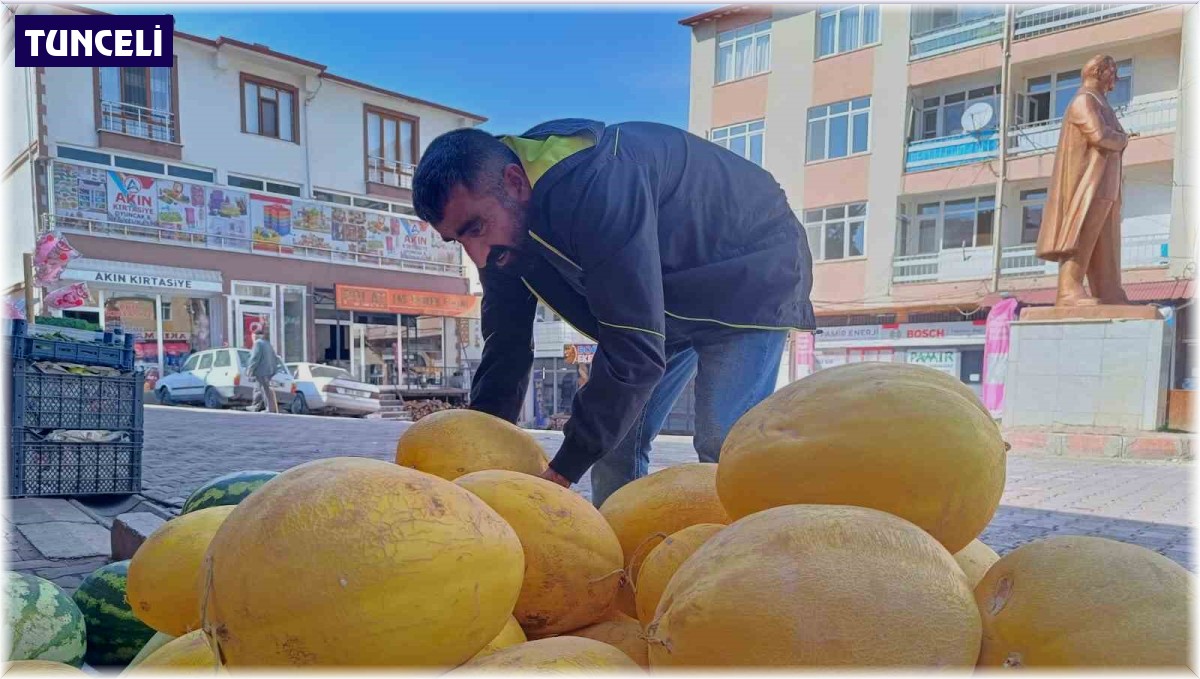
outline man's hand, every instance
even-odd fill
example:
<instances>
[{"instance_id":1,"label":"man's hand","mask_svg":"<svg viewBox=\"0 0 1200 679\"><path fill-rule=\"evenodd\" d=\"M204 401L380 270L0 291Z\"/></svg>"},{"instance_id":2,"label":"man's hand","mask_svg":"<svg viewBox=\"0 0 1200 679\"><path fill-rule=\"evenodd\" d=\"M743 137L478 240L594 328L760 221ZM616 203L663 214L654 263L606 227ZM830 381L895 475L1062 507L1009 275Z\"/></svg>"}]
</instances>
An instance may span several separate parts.
<instances>
[{"instance_id":1,"label":"man's hand","mask_svg":"<svg viewBox=\"0 0 1200 679\"><path fill-rule=\"evenodd\" d=\"M539 476L542 478L553 482L563 487L568 488L571 486L571 482L565 477L555 471L550 467Z\"/></svg>"}]
</instances>

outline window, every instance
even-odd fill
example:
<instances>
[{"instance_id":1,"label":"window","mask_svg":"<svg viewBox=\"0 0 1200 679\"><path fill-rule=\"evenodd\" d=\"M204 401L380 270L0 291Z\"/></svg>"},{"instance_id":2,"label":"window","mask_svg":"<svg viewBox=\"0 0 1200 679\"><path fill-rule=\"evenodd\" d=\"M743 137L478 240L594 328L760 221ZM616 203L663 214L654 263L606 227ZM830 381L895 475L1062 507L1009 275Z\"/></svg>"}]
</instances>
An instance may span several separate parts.
<instances>
[{"instance_id":1,"label":"window","mask_svg":"<svg viewBox=\"0 0 1200 679\"><path fill-rule=\"evenodd\" d=\"M1022 217L1021 244L1027 244L1036 243L1040 230L1047 193L1046 189L1024 191L1020 192L1021 213Z\"/></svg>"},{"instance_id":2,"label":"window","mask_svg":"<svg viewBox=\"0 0 1200 679\"><path fill-rule=\"evenodd\" d=\"M297 89L289 85L260 78L243 73L241 77L243 126L243 132L294 142L298 141L296 134L298 128Z\"/></svg>"},{"instance_id":3,"label":"window","mask_svg":"<svg viewBox=\"0 0 1200 679\"><path fill-rule=\"evenodd\" d=\"M173 105L174 99L174 69L170 67L100 67L96 72L100 97L100 126L102 130L166 142L176 141Z\"/></svg>"},{"instance_id":4,"label":"window","mask_svg":"<svg viewBox=\"0 0 1200 679\"><path fill-rule=\"evenodd\" d=\"M199 354L194 354L188 358L181 370L182 372L186 372L195 370L199 362L200 356Z\"/></svg>"},{"instance_id":5,"label":"window","mask_svg":"<svg viewBox=\"0 0 1200 679\"><path fill-rule=\"evenodd\" d=\"M818 14L818 58L854 50L877 43L880 35L880 5L834 5L820 7Z\"/></svg>"},{"instance_id":6,"label":"window","mask_svg":"<svg viewBox=\"0 0 1200 679\"><path fill-rule=\"evenodd\" d=\"M404 205L392 204L392 212L416 218L417 215L413 207Z\"/></svg>"},{"instance_id":7,"label":"window","mask_svg":"<svg viewBox=\"0 0 1200 679\"><path fill-rule=\"evenodd\" d=\"M760 120L746 123L713 129L710 134L711 141L761 166L763 165L764 149L765 121Z\"/></svg>"},{"instance_id":8,"label":"window","mask_svg":"<svg viewBox=\"0 0 1200 679\"><path fill-rule=\"evenodd\" d=\"M262 180L258 180L232 175L227 175L227 184L239 188L262 191L265 191L265 184Z\"/></svg>"},{"instance_id":9,"label":"window","mask_svg":"<svg viewBox=\"0 0 1200 679\"><path fill-rule=\"evenodd\" d=\"M353 206L369 209L385 211L389 211L390 204L385 202L375 200L359 198L353 198Z\"/></svg>"},{"instance_id":10,"label":"window","mask_svg":"<svg viewBox=\"0 0 1200 679\"><path fill-rule=\"evenodd\" d=\"M226 367L231 367L231 359L228 351L218 351L216 357L214 367L219 368Z\"/></svg>"},{"instance_id":11,"label":"window","mask_svg":"<svg viewBox=\"0 0 1200 679\"><path fill-rule=\"evenodd\" d=\"M863 256L865 252L865 234L867 211L867 203L858 203L808 210L804 214L804 224L807 234L810 249L815 261L828 261Z\"/></svg>"},{"instance_id":12,"label":"window","mask_svg":"<svg viewBox=\"0 0 1200 679\"><path fill-rule=\"evenodd\" d=\"M921 204L916 207L915 229L906 223L902 224L900 249L901 255L930 254L938 252L938 242L942 250L989 246L992 242L992 231L995 202L992 196L979 197Z\"/></svg>"},{"instance_id":13,"label":"window","mask_svg":"<svg viewBox=\"0 0 1200 679\"><path fill-rule=\"evenodd\" d=\"M108 155L59 145L56 150L57 157L64 159L70 159L106 165L111 164L111 156Z\"/></svg>"},{"instance_id":14,"label":"window","mask_svg":"<svg viewBox=\"0 0 1200 679\"><path fill-rule=\"evenodd\" d=\"M275 193L300 197L301 195L300 187L292 185L288 185L271 182L265 182L266 191Z\"/></svg>"},{"instance_id":15,"label":"window","mask_svg":"<svg viewBox=\"0 0 1200 679\"><path fill-rule=\"evenodd\" d=\"M959 134L963 133L962 119L967 107L977 102L986 102L992 105L993 112L997 111L998 84L960 91L938 96L922 98L918 117L917 139L931 139ZM998 125L997 117L994 112L992 118L986 129L993 129Z\"/></svg>"},{"instance_id":16,"label":"window","mask_svg":"<svg viewBox=\"0 0 1200 679\"><path fill-rule=\"evenodd\" d=\"M716 80L718 84L763 73L770 69L770 20L724 32L718 35Z\"/></svg>"},{"instance_id":17,"label":"window","mask_svg":"<svg viewBox=\"0 0 1200 679\"><path fill-rule=\"evenodd\" d=\"M211 171L168 165L167 170L167 175L213 183L215 183L215 173Z\"/></svg>"},{"instance_id":18,"label":"window","mask_svg":"<svg viewBox=\"0 0 1200 679\"><path fill-rule=\"evenodd\" d=\"M1025 122L1040 122L1062 118L1068 105L1082 84L1081 71L1077 69L1064 72L1031 78L1026 81L1026 90L1022 112ZM1114 90L1107 95L1110 105L1116 108L1127 105L1132 97L1132 60L1117 61L1118 78Z\"/></svg>"},{"instance_id":19,"label":"window","mask_svg":"<svg viewBox=\"0 0 1200 679\"><path fill-rule=\"evenodd\" d=\"M119 156L114 156L114 164L118 167L157 174L164 174L165 167L162 163L158 163L146 161L134 158Z\"/></svg>"},{"instance_id":20,"label":"window","mask_svg":"<svg viewBox=\"0 0 1200 679\"><path fill-rule=\"evenodd\" d=\"M242 368L246 368L249 364L250 354L250 350L238 350L237 352L239 364Z\"/></svg>"},{"instance_id":21,"label":"window","mask_svg":"<svg viewBox=\"0 0 1200 679\"><path fill-rule=\"evenodd\" d=\"M161 305L162 313L162 322L170 322L172 319L172 302L164 300Z\"/></svg>"},{"instance_id":22,"label":"window","mask_svg":"<svg viewBox=\"0 0 1200 679\"><path fill-rule=\"evenodd\" d=\"M314 200L350 206L352 203L352 198L346 195L331 193L326 191L314 190L313 195Z\"/></svg>"},{"instance_id":23,"label":"window","mask_svg":"<svg viewBox=\"0 0 1200 679\"><path fill-rule=\"evenodd\" d=\"M418 132L419 120L414 117L367 105L365 111L368 181L401 186L400 175L412 175L418 154Z\"/></svg>"},{"instance_id":24,"label":"window","mask_svg":"<svg viewBox=\"0 0 1200 679\"><path fill-rule=\"evenodd\" d=\"M213 353L206 353L201 356L198 370L206 370L211 369L213 360ZM221 353L219 352L213 352L216 353Z\"/></svg>"},{"instance_id":25,"label":"window","mask_svg":"<svg viewBox=\"0 0 1200 679\"><path fill-rule=\"evenodd\" d=\"M867 152L869 148L870 114L870 96L858 99L810 108L808 114L807 162L811 162L842 157Z\"/></svg>"},{"instance_id":26,"label":"window","mask_svg":"<svg viewBox=\"0 0 1200 679\"><path fill-rule=\"evenodd\" d=\"M937 4L939 5L914 6L912 10L910 35L914 37L958 25L981 20L995 16L1003 15L1004 11L1002 6L996 5L965 5Z\"/></svg>"}]
</instances>

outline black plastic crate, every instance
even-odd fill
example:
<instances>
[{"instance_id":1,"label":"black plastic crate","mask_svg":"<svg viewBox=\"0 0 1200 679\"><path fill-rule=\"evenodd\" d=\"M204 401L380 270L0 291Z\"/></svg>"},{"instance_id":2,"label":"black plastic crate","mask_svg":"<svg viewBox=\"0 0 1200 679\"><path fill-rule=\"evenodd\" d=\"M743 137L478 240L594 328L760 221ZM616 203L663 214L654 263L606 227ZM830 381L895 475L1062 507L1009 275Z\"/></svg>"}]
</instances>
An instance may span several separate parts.
<instances>
[{"instance_id":1,"label":"black plastic crate","mask_svg":"<svg viewBox=\"0 0 1200 679\"><path fill-rule=\"evenodd\" d=\"M143 423L144 374L139 371L127 376L104 376L42 373L27 361L13 361L11 398L12 416L11 425L14 431L25 429L96 429L141 431Z\"/></svg>"},{"instance_id":2,"label":"black plastic crate","mask_svg":"<svg viewBox=\"0 0 1200 679\"><path fill-rule=\"evenodd\" d=\"M113 443L69 442L46 442L30 431L14 431L10 456L10 497L132 494L141 491L142 453L142 436L140 432L130 434L131 442Z\"/></svg>"},{"instance_id":3,"label":"black plastic crate","mask_svg":"<svg viewBox=\"0 0 1200 679\"><path fill-rule=\"evenodd\" d=\"M86 336L92 343L51 338L30 332L25 320L13 319L11 325L11 352L13 360L41 361L45 360L67 362L83 365L112 367L124 371L132 371L134 364L134 336L125 334L122 341L118 341L111 332L94 332L62 328L57 326L48 326L47 332L58 332L65 335Z\"/></svg>"}]
</instances>

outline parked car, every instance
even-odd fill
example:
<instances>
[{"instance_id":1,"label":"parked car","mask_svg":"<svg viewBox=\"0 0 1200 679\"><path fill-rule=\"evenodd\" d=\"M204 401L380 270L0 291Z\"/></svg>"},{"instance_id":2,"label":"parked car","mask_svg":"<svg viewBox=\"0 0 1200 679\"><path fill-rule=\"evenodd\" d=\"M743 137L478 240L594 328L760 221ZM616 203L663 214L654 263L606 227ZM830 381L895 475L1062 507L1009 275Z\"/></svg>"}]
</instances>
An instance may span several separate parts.
<instances>
[{"instance_id":1,"label":"parked car","mask_svg":"<svg viewBox=\"0 0 1200 679\"><path fill-rule=\"evenodd\" d=\"M179 371L161 378L155 386L155 393L160 403L167 405L197 403L215 409L236 405L248 405L253 402L254 381L247 371L251 351L244 349L222 348L201 351L191 355ZM289 408L294 398L291 375L282 371L272 378L272 387L282 410Z\"/></svg>"},{"instance_id":2,"label":"parked car","mask_svg":"<svg viewBox=\"0 0 1200 679\"><path fill-rule=\"evenodd\" d=\"M303 362L286 364L292 379L293 396L290 400L290 412L297 414L316 412L363 417L380 411L380 392L378 386L366 383L356 379L346 370L333 366Z\"/></svg>"}]
</instances>

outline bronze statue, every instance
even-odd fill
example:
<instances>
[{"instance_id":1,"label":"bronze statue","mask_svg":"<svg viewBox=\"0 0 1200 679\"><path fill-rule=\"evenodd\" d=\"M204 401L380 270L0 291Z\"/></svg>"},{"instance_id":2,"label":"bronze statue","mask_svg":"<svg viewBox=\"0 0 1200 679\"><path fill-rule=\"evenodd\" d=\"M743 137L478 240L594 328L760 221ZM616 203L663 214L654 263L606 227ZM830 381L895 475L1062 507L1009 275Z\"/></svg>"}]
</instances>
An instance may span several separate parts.
<instances>
[{"instance_id":1,"label":"bronze statue","mask_svg":"<svg viewBox=\"0 0 1200 679\"><path fill-rule=\"evenodd\" d=\"M1105 95L1115 87L1117 76L1116 62L1109 55L1097 55L1088 61L1082 71L1083 82L1065 111L1036 251L1039 258L1060 263L1056 304L1061 316L1063 309L1105 305L1129 305L1121 284L1121 256L1122 156L1129 139L1138 135L1125 132ZM1091 294L1082 285L1086 276Z\"/></svg>"}]
</instances>

